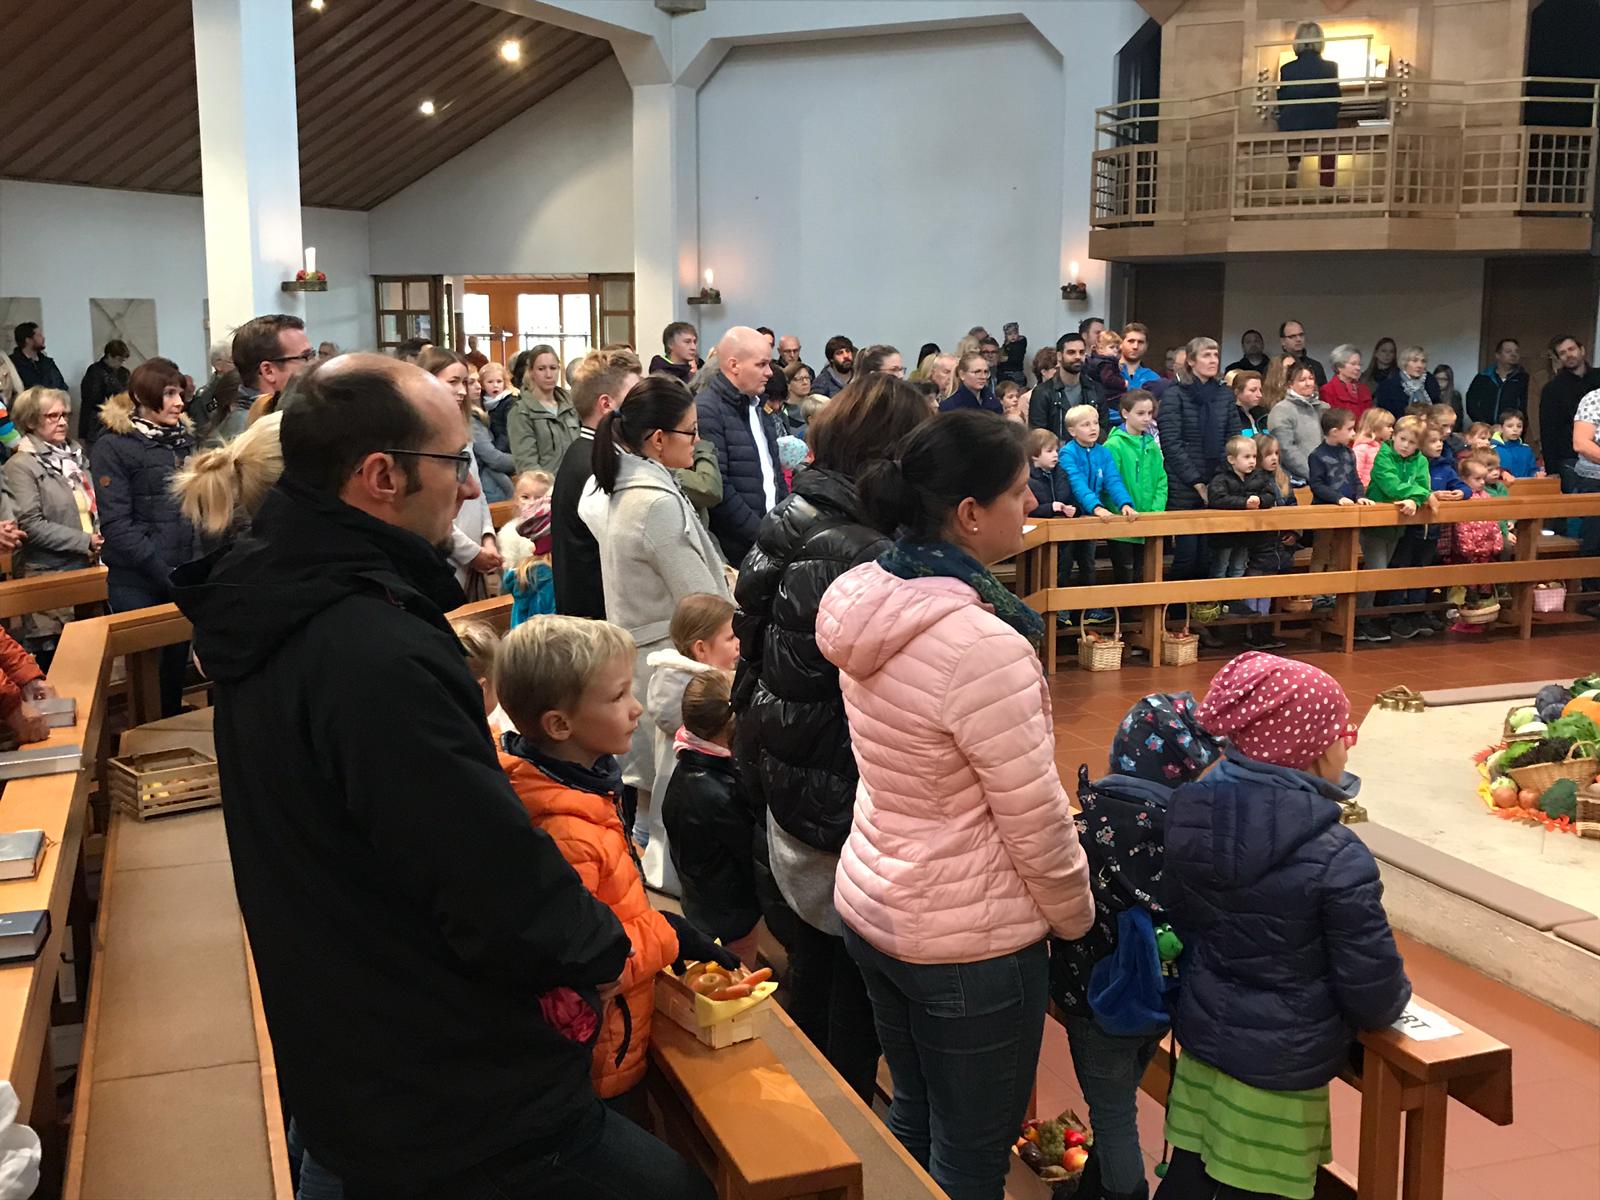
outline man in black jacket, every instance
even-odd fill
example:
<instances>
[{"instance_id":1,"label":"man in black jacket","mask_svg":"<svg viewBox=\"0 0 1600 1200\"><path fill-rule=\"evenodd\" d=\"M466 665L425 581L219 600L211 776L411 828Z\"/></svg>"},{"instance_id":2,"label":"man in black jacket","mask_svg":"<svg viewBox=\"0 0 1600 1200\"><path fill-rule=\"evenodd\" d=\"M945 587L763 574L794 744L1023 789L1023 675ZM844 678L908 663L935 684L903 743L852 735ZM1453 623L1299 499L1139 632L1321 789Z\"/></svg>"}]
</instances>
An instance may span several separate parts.
<instances>
[{"instance_id":1,"label":"man in black jacket","mask_svg":"<svg viewBox=\"0 0 1600 1200\"><path fill-rule=\"evenodd\" d=\"M617 408L641 376L641 363L632 350L602 351L603 358L591 366L587 359L572 383L571 402L581 423L578 438L568 447L556 471L551 500L552 563L556 612L570 616L605 619L602 567L597 543L578 513L579 500L592 474L592 456L595 428L606 414Z\"/></svg>"},{"instance_id":2,"label":"man in black jacket","mask_svg":"<svg viewBox=\"0 0 1600 1200\"><path fill-rule=\"evenodd\" d=\"M710 512L710 529L720 544L728 564L737 568L753 544L761 520L788 492L778 457L776 424L760 400L772 367L766 338L750 327L736 326L728 331L717 345L718 371L696 397L700 434L714 446L723 483L722 499Z\"/></svg>"},{"instance_id":3,"label":"man in black jacket","mask_svg":"<svg viewBox=\"0 0 1600 1200\"><path fill-rule=\"evenodd\" d=\"M15 349L10 357L24 388L43 387L67 391L67 386L59 369L52 359L44 353L46 342L43 327L34 322L25 322L15 327L14 333Z\"/></svg>"},{"instance_id":4,"label":"man in black jacket","mask_svg":"<svg viewBox=\"0 0 1600 1200\"><path fill-rule=\"evenodd\" d=\"M127 389L130 374L125 364L130 355L125 341L113 339L105 344L102 358L93 363L87 368L80 386L79 439L86 443L93 441L104 429L98 417L105 401Z\"/></svg>"},{"instance_id":5,"label":"man in black jacket","mask_svg":"<svg viewBox=\"0 0 1600 1200\"><path fill-rule=\"evenodd\" d=\"M1083 370L1086 354L1085 335L1069 332L1057 341L1058 369L1053 378L1041 382L1033 389L1029 404L1029 427L1049 430L1064 443L1072 439L1065 427L1065 413L1079 404L1092 404L1099 410L1102 443L1109 434L1111 420L1103 388L1099 382Z\"/></svg>"},{"instance_id":6,"label":"man in black jacket","mask_svg":"<svg viewBox=\"0 0 1600 1200\"><path fill-rule=\"evenodd\" d=\"M338 358L307 379L280 427L285 474L257 512L250 536L175 573L176 599L195 629L195 646L216 686L215 729L230 853L286 1104L315 1163L340 1177L349 1198L494 1195L585 1197L634 1194L710 1194L673 1186L689 1170L675 1154L597 1102L590 1083L590 1051L541 1016L541 995L565 987L600 1001L622 972L630 942L614 914L588 892L547 834L533 828L498 764L475 683L445 616L463 597L441 552L459 504L475 495L467 430L449 390L415 366L371 354Z\"/></svg>"},{"instance_id":7,"label":"man in black jacket","mask_svg":"<svg viewBox=\"0 0 1600 1200\"><path fill-rule=\"evenodd\" d=\"M1520 347L1517 339L1506 337L1496 343L1495 358L1472 380L1465 394L1465 414L1467 421L1498 425L1503 411L1514 410L1525 414L1528 410L1528 374L1520 365Z\"/></svg>"},{"instance_id":8,"label":"man in black jacket","mask_svg":"<svg viewBox=\"0 0 1600 1200\"><path fill-rule=\"evenodd\" d=\"M1308 367L1313 373L1319 391L1327 381L1326 371L1321 362L1307 355L1306 350L1306 333L1303 323L1291 319L1281 323L1279 333L1282 355L1295 357L1298 366Z\"/></svg>"},{"instance_id":9,"label":"man in black jacket","mask_svg":"<svg viewBox=\"0 0 1600 1200\"><path fill-rule=\"evenodd\" d=\"M1574 335L1566 334L1552 338L1549 349L1559 368L1541 390L1539 405L1539 445L1547 475L1560 476L1563 492L1577 492L1575 467L1577 455L1573 442L1573 425L1579 401L1590 392L1600 389L1600 373L1588 363L1586 348Z\"/></svg>"}]
</instances>

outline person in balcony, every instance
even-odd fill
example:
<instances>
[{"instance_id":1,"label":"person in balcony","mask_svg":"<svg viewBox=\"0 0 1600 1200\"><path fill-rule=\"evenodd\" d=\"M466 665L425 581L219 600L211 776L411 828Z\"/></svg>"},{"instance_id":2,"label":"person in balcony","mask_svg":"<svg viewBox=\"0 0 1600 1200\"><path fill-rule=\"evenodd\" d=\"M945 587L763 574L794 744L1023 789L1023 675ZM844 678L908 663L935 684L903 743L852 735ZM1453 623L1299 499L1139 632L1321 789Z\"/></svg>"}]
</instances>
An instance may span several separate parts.
<instances>
[{"instance_id":1,"label":"person in balcony","mask_svg":"<svg viewBox=\"0 0 1600 1200\"><path fill-rule=\"evenodd\" d=\"M1337 66L1322 56L1325 43L1322 28L1315 22L1303 22L1296 28L1293 45L1296 58L1280 67L1277 94L1279 131L1285 133L1311 132L1336 129L1338 124L1340 91ZM1319 157L1319 181L1322 187L1333 187L1335 180L1335 155L1322 153ZM1287 187L1294 188L1297 183L1301 154L1288 154ZM1290 150L1320 139L1309 138L1304 142L1291 142L1286 145Z\"/></svg>"}]
</instances>

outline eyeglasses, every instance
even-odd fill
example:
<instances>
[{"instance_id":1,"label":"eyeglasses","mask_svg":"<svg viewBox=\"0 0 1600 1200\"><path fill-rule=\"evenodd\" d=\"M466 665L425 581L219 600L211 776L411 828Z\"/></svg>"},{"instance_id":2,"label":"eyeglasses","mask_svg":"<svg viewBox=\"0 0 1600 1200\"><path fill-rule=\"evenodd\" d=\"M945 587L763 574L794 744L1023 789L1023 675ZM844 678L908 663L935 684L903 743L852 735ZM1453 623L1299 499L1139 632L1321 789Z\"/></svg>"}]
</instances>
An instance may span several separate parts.
<instances>
[{"instance_id":1,"label":"eyeglasses","mask_svg":"<svg viewBox=\"0 0 1600 1200\"><path fill-rule=\"evenodd\" d=\"M46 413L42 414L40 418L41 422L63 421L67 421L70 414L64 410L63 411Z\"/></svg>"},{"instance_id":2,"label":"eyeglasses","mask_svg":"<svg viewBox=\"0 0 1600 1200\"><path fill-rule=\"evenodd\" d=\"M1353 722L1347 722L1346 728L1341 737L1347 749L1352 749L1357 745L1359 733L1358 728Z\"/></svg>"},{"instance_id":3,"label":"eyeglasses","mask_svg":"<svg viewBox=\"0 0 1600 1200\"><path fill-rule=\"evenodd\" d=\"M659 431L665 434L671 434L690 437L692 439L698 440L699 436L698 428L689 430L669 429L664 428Z\"/></svg>"},{"instance_id":4,"label":"eyeglasses","mask_svg":"<svg viewBox=\"0 0 1600 1200\"><path fill-rule=\"evenodd\" d=\"M389 454L442 460L455 462L456 483L461 484L467 482L470 477L472 458L470 451L466 449L454 454L398 449L389 449L380 452Z\"/></svg>"},{"instance_id":5,"label":"eyeglasses","mask_svg":"<svg viewBox=\"0 0 1600 1200\"><path fill-rule=\"evenodd\" d=\"M300 354L289 356L274 357L263 361L282 364L293 362L311 363L319 357L317 350L308 349Z\"/></svg>"}]
</instances>

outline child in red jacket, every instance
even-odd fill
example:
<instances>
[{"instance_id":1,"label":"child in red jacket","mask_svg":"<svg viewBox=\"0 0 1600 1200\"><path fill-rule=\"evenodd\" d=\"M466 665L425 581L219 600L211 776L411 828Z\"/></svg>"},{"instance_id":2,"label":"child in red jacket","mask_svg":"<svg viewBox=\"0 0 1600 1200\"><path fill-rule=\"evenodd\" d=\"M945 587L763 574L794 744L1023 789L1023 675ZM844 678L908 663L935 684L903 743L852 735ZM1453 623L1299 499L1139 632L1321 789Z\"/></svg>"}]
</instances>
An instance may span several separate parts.
<instances>
[{"instance_id":1,"label":"child in red jacket","mask_svg":"<svg viewBox=\"0 0 1600 1200\"><path fill-rule=\"evenodd\" d=\"M54 697L56 693L33 656L4 630L0 630L0 718L9 729L10 736L0 732L0 741L14 741L18 744L42 741L48 737L48 727L44 717L35 712L29 702Z\"/></svg>"}]
</instances>

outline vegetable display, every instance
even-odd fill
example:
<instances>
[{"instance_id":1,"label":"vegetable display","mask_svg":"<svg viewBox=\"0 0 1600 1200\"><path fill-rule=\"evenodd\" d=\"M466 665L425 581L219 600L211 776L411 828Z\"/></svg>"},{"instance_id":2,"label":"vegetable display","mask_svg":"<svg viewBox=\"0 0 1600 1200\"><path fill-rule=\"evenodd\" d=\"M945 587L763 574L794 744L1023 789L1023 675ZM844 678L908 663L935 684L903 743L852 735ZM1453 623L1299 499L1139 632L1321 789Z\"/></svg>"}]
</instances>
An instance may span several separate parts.
<instances>
[{"instance_id":1,"label":"vegetable display","mask_svg":"<svg viewBox=\"0 0 1600 1200\"><path fill-rule=\"evenodd\" d=\"M1503 818L1541 824L1555 832L1576 832L1579 791L1586 796L1600 794L1596 773L1600 752L1600 673L1577 679L1570 688L1555 683L1541 688L1530 704L1511 709L1504 721L1504 741L1475 755L1480 775L1479 795L1492 813Z\"/></svg>"}]
</instances>

